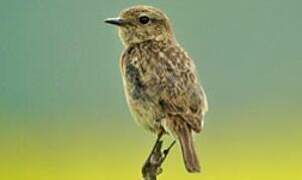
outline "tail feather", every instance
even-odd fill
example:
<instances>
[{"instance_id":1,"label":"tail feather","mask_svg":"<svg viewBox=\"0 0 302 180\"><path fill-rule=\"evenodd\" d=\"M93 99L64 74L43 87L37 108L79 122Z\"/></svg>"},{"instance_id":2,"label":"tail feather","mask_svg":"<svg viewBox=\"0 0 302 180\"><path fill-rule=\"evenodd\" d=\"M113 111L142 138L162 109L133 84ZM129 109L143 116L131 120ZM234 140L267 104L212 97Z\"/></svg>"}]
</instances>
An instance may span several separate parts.
<instances>
[{"instance_id":1,"label":"tail feather","mask_svg":"<svg viewBox=\"0 0 302 180\"><path fill-rule=\"evenodd\" d=\"M181 128L177 134L180 144L182 152L183 158L185 165L186 168L188 172L193 173L200 172L200 167L197 155L194 147L192 133L188 128L189 127L184 127L186 128Z\"/></svg>"}]
</instances>

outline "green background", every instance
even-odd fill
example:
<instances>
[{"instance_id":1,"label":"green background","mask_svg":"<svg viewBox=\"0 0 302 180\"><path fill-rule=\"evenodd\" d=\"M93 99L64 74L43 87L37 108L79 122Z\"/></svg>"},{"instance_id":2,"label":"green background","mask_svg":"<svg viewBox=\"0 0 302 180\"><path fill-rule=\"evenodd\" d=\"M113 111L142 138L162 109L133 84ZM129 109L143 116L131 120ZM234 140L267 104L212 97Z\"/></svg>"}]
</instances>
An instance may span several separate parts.
<instances>
[{"instance_id":1,"label":"green background","mask_svg":"<svg viewBox=\"0 0 302 180\"><path fill-rule=\"evenodd\" d=\"M103 23L104 18L117 16L121 9L138 4L152 5L165 11L171 19L178 40L196 62L201 79L208 96L210 110L206 118L205 129L201 135L197 135L195 139L204 173L191 175L185 172L178 147L173 150L164 165L164 172L159 179L249 180L286 179L297 180L302 178L302 135L301 131L302 83L302 21L301 0L251 0L151 1L56 0L0 0L0 180L99 180L140 179L140 168L154 141L154 136L137 126L132 119L123 96L122 85L119 69L119 58L122 47L115 28Z\"/></svg>"}]
</instances>

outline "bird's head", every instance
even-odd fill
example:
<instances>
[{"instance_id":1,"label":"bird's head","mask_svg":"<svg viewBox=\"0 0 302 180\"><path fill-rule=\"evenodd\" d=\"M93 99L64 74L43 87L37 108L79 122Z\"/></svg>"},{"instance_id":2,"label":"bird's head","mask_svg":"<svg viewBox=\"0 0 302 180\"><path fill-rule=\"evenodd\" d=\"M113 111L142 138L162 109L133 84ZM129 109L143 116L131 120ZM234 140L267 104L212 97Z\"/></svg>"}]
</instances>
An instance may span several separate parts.
<instances>
[{"instance_id":1,"label":"bird's head","mask_svg":"<svg viewBox=\"0 0 302 180\"><path fill-rule=\"evenodd\" d=\"M161 11L153 7L149 6L137 5L139 6L134 6L127 9L121 11L120 16L116 18L109 18L104 21L110 24L117 25L119 29L119 35L124 45L128 46L129 44L139 43L150 40L163 41L173 41L173 33L169 21L168 17Z\"/></svg>"}]
</instances>

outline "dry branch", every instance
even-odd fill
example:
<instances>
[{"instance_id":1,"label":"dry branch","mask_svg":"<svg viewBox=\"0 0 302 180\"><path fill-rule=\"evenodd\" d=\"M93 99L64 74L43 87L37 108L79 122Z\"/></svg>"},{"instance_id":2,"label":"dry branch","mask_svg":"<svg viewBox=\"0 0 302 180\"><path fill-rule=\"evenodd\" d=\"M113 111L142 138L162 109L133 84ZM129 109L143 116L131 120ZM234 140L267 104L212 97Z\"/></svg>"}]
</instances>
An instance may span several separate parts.
<instances>
[{"instance_id":1,"label":"dry branch","mask_svg":"<svg viewBox=\"0 0 302 180\"><path fill-rule=\"evenodd\" d=\"M163 141L161 140L161 136L159 136L156 141L152 150L145 162L142 168L142 175L144 180L156 180L158 175L162 172L162 170L161 166L166 158L169 152L175 143L177 141L173 141L170 146L166 149L162 151L162 147Z\"/></svg>"}]
</instances>

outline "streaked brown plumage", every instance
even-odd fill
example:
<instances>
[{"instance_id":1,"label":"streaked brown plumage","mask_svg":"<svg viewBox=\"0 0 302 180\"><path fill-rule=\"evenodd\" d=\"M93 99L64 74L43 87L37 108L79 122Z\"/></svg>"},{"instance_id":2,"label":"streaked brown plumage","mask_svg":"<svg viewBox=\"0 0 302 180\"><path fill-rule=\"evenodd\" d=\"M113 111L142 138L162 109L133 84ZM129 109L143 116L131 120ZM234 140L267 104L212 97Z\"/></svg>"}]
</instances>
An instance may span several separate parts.
<instances>
[{"instance_id":1,"label":"streaked brown plumage","mask_svg":"<svg viewBox=\"0 0 302 180\"><path fill-rule=\"evenodd\" d=\"M120 64L123 80L126 98L131 111L136 120L144 127L156 134L167 133L179 140L186 169L190 172L199 172L200 168L192 137L193 132L199 133L203 127L204 114L208 110L206 96L198 81L196 69L194 63L184 50L180 46L174 37L168 18L164 13L157 9L149 6L134 6L122 11L119 18L111 19L105 21L119 26L119 35L125 47L121 57Z\"/></svg>"}]
</instances>

